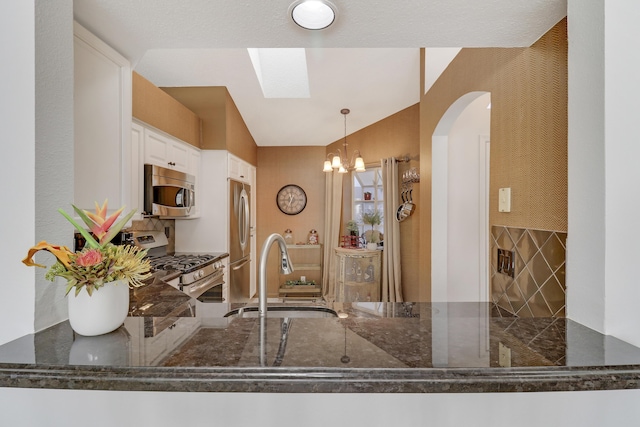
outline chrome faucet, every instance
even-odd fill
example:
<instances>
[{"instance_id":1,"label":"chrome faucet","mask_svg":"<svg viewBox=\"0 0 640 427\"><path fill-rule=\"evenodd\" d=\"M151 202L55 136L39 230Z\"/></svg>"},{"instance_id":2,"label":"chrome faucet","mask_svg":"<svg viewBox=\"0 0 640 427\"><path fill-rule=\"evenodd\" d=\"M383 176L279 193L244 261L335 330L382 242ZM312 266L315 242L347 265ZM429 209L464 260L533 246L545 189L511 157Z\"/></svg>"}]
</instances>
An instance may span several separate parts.
<instances>
[{"instance_id":1,"label":"chrome faucet","mask_svg":"<svg viewBox=\"0 0 640 427\"><path fill-rule=\"evenodd\" d=\"M285 240L280 234L274 233L267 238L263 244L260 256L259 279L259 317L266 317L267 311L267 258L269 250L273 243L277 242L279 246L281 258L280 263L280 269L283 274L291 274L294 270L289 258Z\"/></svg>"}]
</instances>

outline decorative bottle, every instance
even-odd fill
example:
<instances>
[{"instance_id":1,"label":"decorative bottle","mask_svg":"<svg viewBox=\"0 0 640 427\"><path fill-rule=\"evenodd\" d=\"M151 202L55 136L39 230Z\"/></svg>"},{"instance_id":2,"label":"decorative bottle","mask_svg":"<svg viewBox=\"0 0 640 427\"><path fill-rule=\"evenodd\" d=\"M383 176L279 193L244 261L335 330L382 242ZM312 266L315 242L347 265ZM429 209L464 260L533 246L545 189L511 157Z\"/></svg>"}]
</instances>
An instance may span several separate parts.
<instances>
[{"instance_id":1,"label":"decorative bottle","mask_svg":"<svg viewBox=\"0 0 640 427\"><path fill-rule=\"evenodd\" d=\"M317 245L318 243L318 233L315 229L311 229L308 236L308 244L313 245Z\"/></svg>"},{"instance_id":2,"label":"decorative bottle","mask_svg":"<svg viewBox=\"0 0 640 427\"><path fill-rule=\"evenodd\" d=\"M284 232L284 233L283 237L287 245L293 245L294 243L293 235L291 229L286 229Z\"/></svg>"}]
</instances>

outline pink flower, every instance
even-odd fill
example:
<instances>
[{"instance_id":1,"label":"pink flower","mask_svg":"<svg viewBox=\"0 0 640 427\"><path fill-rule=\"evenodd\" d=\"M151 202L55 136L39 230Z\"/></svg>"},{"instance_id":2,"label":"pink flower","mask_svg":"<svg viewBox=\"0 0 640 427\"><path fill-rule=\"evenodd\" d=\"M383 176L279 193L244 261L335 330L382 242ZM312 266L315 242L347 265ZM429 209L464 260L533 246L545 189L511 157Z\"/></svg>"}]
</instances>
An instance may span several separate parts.
<instances>
[{"instance_id":1,"label":"pink flower","mask_svg":"<svg viewBox=\"0 0 640 427\"><path fill-rule=\"evenodd\" d=\"M75 261L78 266L88 267L96 265L102 262L103 258L101 252L96 249L91 249L87 251L82 253L81 253L76 257Z\"/></svg>"},{"instance_id":2,"label":"pink flower","mask_svg":"<svg viewBox=\"0 0 640 427\"><path fill-rule=\"evenodd\" d=\"M87 211L83 211L92 222L92 224L88 224L91 230L98 239L101 245L109 242L106 237L112 225L124 209L124 206L107 218L107 201L106 199L102 206L99 206L97 202L95 204L95 214Z\"/></svg>"}]
</instances>

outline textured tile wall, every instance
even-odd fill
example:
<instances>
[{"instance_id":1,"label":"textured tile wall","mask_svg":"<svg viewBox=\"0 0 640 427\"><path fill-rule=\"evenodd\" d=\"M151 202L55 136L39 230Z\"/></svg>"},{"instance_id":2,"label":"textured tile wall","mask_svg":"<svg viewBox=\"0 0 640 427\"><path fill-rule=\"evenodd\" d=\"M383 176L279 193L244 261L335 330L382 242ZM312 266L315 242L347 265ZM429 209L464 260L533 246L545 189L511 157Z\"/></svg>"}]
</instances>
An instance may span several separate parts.
<instances>
[{"instance_id":1,"label":"textured tile wall","mask_svg":"<svg viewBox=\"0 0 640 427\"><path fill-rule=\"evenodd\" d=\"M567 233L499 226L491 226L491 296L500 313L506 316L533 317L565 317L566 307L566 291L565 270ZM515 273L513 278L497 272L497 248L515 251Z\"/></svg>"}]
</instances>

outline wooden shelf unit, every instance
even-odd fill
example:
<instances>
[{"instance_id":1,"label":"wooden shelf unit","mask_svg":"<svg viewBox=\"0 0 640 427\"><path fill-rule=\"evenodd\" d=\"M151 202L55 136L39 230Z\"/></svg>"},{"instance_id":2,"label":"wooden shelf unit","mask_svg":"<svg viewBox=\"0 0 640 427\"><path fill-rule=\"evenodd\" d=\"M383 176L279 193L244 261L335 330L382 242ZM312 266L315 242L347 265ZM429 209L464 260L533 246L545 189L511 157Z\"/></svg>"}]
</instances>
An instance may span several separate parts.
<instances>
[{"instance_id":1,"label":"wooden shelf unit","mask_svg":"<svg viewBox=\"0 0 640 427\"><path fill-rule=\"evenodd\" d=\"M287 245L287 249L291 261L293 265L294 271L291 275L279 275L280 280L279 297L285 300L315 300L322 297L322 278L323 256L323 248L322 244L313 245L299 244L294 245ZM304 275L306 282L313 281L316 285L300 285L286 286L287 281L301 280Z\"/></svg>"}]
</instances>

